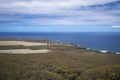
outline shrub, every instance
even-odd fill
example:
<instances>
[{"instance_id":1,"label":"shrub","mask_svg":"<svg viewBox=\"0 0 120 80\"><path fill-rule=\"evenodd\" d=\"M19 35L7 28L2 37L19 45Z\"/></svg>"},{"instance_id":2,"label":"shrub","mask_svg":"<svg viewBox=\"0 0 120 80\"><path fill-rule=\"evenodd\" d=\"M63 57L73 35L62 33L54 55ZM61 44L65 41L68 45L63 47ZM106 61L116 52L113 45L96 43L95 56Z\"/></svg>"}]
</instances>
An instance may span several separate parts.
<instances>
[{"instance_id":1,"label":"shrub","mask_svg":"<svg viewBox=\"0 0 120 80\"><path fill-rule=\"evenodd\" d=\"M65 73L69 73L70 71L68 68L64 67L59 66L61 67L56 67L54 70L55 73L64 75Z\"/></svg>"},{"instance_id":2,"label":"shrub","mask_svg":"<svg viewBox=\"0 0 120 80\"><path fill-rule=\"evenodd\" d=\"M1 64L0 69L0 80L20 80L20 79L24 80L24 77L27 75L25 73L28 71L23 67L14 63L8 62L3 62L5 63L0 63Z\"/></svg>"},{"instance_id":3,"label":"shrub","mask_svg":"<svg viewBox=\"0 0 120 80\"><path fill-rule=\"evenodd\" d=\"M62 76L58 74L53 72L45 71L43 74L43 80L64 80Z\"/></svg>"},{"instance_id":4,"label":"shrub","mask_svg":"<svg viewBox=\"0 0 120 80\"><path fill-rule=\"evenodd\" d=\"M87 80L120 80L120 65L108 65L106 66L100 67L86 71L85 73L81 75L81 77L76 80L82 80L80 79Z\"/></svg>"}]
</instances>

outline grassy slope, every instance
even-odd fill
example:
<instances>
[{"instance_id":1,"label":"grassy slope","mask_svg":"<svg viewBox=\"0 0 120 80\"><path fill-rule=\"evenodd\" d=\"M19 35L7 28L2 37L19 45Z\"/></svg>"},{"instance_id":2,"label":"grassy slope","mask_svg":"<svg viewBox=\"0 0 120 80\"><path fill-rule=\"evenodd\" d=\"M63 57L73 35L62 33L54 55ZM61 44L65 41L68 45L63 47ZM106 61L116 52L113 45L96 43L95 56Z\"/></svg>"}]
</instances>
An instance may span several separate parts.
<instances>
[{"instance_id":1,"label":"grassy slope","mask_svg":"<svg viewBox=\"0 0 120 80\"><path fill-rule=\"evenodd\" d=\"M0 80L80 80L81 78L80 79L81 74L86 74L84 73L92 69L101 67L107 65L112 65L112 66L116 65L120 65L120 55L112 54L101 54L101 53L88 50L73 46L70 46L63 45L59 46L55 46L47 47L47 49L53 50L49 53L41 54L24 54L26 55L20 54L0 54ZM25 48L36 49L41 49L41 47L37 47L37 46L35 47L27 47ZM0 48L3 49L12 49L16 47L13 46L9 47ZM21 46L17 46L18 48L21 48ZM120 71L120 68L119 69Z\"/></svg>"}]
</instances>

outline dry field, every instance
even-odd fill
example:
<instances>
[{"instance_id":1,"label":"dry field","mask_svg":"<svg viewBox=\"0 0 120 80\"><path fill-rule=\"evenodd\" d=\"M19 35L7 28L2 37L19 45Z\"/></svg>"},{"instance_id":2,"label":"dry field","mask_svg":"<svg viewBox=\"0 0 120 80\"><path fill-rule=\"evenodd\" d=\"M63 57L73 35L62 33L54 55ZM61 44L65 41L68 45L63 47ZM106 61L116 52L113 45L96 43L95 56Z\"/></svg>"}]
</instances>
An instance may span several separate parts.
<instances>
[{"instance_id":1,"label":"dry field","mask_svg":"<svg viewBox=\"0 0 120 80\"><path fill-rule=\"evenodd\" d=\"M43 43L35 42L31 42L19 41L0 41L0 46L5 46L12 45L16 45L29 46L36 46L47 45L47 43Z\"/></svg>"},{"instance_id":2,"label":"dry field","mask_svg":"<svg viewBox=\"0 0 120 80\"><path fill-rule=\"evenodd\" d=\"M0 41L0 45L1 47L6 46L12 46L10 47L15 46L42 46L49 45L47 43L33 42L17 41ZM0 50L0 53L4 53L13 54L23 54L36 53L47 53L51 51L46 49L37 50L23 49L14 49L8 50L10 49L6 50Z\"/></svg>"}]
</instances>

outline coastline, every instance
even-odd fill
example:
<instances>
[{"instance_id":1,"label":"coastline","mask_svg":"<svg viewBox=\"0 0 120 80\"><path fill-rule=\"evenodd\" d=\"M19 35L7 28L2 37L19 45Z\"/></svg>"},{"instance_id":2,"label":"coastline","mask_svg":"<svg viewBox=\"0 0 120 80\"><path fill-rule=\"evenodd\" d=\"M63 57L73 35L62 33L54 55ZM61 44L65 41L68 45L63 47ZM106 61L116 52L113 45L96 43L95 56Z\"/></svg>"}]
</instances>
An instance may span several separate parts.
<instances>
[{"instance_id":1,"label":"coastline","mask_svg":"<svg viewBox=\"0 0 120 80\"><path fill-rule=\"evenodd\" d=\"M38 41L42 39L43 40L60 40L60 41L64 43L62 44L72 44L70 43L76 44L82 46L84 46L93 50L97 50L98 51L102 50L106 50L110 52L117 53L115 52L120 52L120 35L119 37L120 32L103 32L105 33L100 32L94 33L86 32L82 33L84 32L76 33L78 32L72 33L73 32L69 33L62 33L54 32L56 33L42 32L38 32L40 33L34 32L12 32L10 33L0 33L0 38L9 38L22 39L20 40L25 39L27 39L35 41L35 40Z\"/></svg>"},{"instance_id":2,"label":"coastline","mask_svg":"<svg viewBox=\"0 0 120 80\"><path fill-rule=\"evenodd\" d=\"M0 38L0 41L19 41L32 42L37 42L37 43L36 47L38 45L39 46L38 42L39 43L42 42L43 43L47 43L45 44L41 44L39 45L43 45L43 46L48 44L49 45L57 45L55 44L59 45L63 45L70 46L78 47L78 48L87 50L100 53L107 54L118 54L119 56L120 52L113 52L105 50L94 50L90 48L83 46L71 43L72 44L67 44L63 43L58 40L42 40L38 39L40 40L33 39L29 39L15 38ZM18 51L16 52L20 52L22 51ZM25 42L24 45L22 46L25 46ZM28 46L30 46L29 44ZM26 44L27 44L27 43L26 42ZM19 43L19 45L20 45L20 44Z\"/></svg>"},{"instance_id":3,"label":"coastline","mask_svg":"<svg viewBox=\"0 0 120 80\"><path fill-rule=\"evenodd\" d=\"M88 47L83 46L71 43L71 45L83 48L83 49L90 50L92 51L101 53L106 54L120 54L120 52L114 52L107 50L94 50Z\"/></svg>"}]
</instances>

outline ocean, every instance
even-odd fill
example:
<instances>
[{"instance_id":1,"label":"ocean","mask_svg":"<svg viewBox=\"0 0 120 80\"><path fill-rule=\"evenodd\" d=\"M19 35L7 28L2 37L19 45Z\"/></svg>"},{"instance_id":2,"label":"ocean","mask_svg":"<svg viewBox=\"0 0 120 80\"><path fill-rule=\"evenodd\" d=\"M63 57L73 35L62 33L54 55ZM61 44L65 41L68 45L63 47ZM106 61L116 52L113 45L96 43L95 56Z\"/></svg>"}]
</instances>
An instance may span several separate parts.
<instances>
[{"instance_id":1,"label":"ocean","mask_svg":"<svg viewBox=\"0 0 120 80\"><path fill-rule=\"evenodd\" d=\"M45 40L58 40L66 44L73 44L83 46L87 48L89 48L93 50L105 50L113 52L120 52L120 32L79 32L77 33L78 32L72 33L74 32L69 33L71 32L67 33L57 33L57 32L55 33L41 32L42 33L38 32L40 33L36 32L37 33L33 32L8 32L10 33L6 32L1 32L0 34L0 38L12 38L27 39Z\"/></svg>"}]
</instances>

